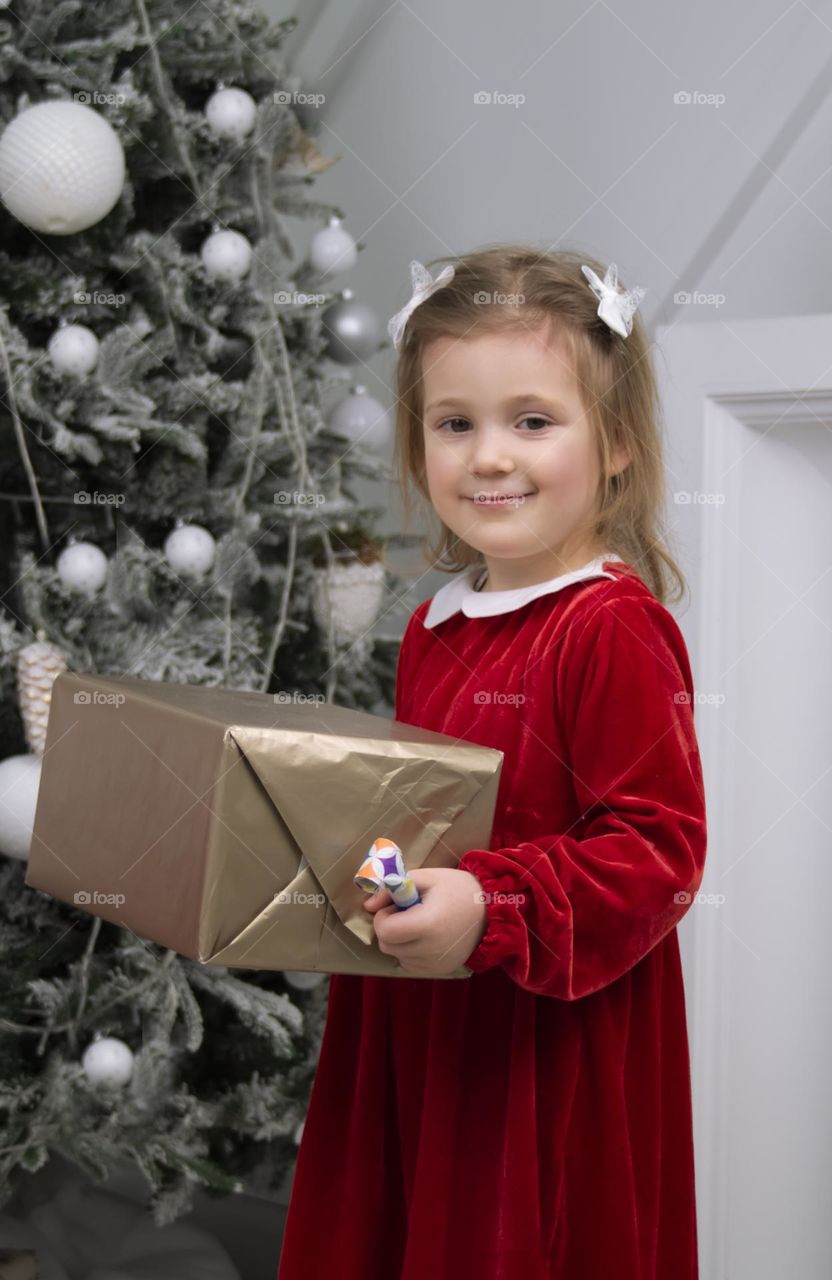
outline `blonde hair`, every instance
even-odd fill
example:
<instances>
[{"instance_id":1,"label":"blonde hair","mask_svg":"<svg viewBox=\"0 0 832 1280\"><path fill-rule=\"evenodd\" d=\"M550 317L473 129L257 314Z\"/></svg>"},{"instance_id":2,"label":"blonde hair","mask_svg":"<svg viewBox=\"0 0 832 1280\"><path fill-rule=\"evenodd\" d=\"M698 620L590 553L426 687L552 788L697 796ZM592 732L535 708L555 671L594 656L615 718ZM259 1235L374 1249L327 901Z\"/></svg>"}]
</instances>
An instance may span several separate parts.
<instances>
[{"instance_id":1,"label":"blonde hair","mask_svg":"<svg viewBox=\"0 0 832 1280\"><path fill-rule=\"evenodd\" d=\"M660 401L646 331L637 311L627 339L613 332L597 315L598 301L579 267L585 262L603 279L606 267L588 255L566 250L542 252L527 244L497 244L459 257L449 256L433 259L428 267L453 263L454 280L438 289L410 313L396 370L395 466L401 490L407 530L413 511L411 485L435 517L426 481L423 430L422 357L427 344L439 337L463 338L484 333L539 330L549 325L564 340L597 444L601 476L599 508L594 523L595 540L604 550L619 554L662 603L677 602L688 588L685 578L663 541L660 530L665 491ZM486 563L481 553L464 542L441 519L439 533L425 537L422 548L431 567L453 574ZM610 475L613 452L623 444L631 459L622 472ZM510 299L486 306L478 297L482 295Z\"/></svg>"}]
</instances>

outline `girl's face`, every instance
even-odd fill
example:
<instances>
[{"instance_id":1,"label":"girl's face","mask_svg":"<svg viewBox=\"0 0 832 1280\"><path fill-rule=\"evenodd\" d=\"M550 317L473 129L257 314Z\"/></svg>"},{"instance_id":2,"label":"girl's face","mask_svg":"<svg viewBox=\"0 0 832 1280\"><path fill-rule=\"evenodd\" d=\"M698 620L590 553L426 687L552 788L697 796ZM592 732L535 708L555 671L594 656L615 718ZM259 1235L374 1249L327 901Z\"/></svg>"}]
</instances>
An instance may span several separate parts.
<instances>
[{"instance_id":1,"label":"girl's face","mask_svg":"<svg viewBox=\"0 0 832 1280\"><path fill-rule=\"evenodd\" d=\"M601 473L594 440L563 340L553 330L482 335L461 340L445 337L428 344L423 357L423 430L427 484L431 500L441 520L462 540L482 553L488 568L488 590L503 590L534 584L582 566L605 549L594 545L592 531L579 528L596 511ZM626 454L617 457L614 470L624 469Z\"/></svg>"}]
</instances>

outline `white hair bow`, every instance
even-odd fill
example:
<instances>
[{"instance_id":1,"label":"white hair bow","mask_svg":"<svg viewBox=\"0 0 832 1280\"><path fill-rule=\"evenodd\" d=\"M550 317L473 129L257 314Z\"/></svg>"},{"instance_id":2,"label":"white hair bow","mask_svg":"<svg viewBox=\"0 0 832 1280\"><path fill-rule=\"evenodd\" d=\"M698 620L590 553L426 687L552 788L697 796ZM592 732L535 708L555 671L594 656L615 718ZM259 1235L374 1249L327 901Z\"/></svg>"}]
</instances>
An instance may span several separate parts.
<instances>
[{"instance_id":1,"label":"white hair bow","mask_svg":"<svg viewBox=\"0 0 832 1280\"><path fill-rule=\"evenodd\" d=\"M632 329L632 319L639 304L646 293L646 289L640 286L635 286L630 290L621 291L618 286L617 264L609 265L602 281L593 269L584 263L581 269L596 296L601 300L596 313L608 326L623 337L628 337Z\"/></svg>"},{"instance_id":2,"label":"white hair bow","mask_svg":"<svg viewBox=\"0 0 832 1280\"><path fill-rule=\"evenodd\" d=\"M410 316L417 306L439 288L453 280L455 270L453 264L448 264L442 269L434 280L427 269L416 259L410 263L412 296L408 303L388 321L388 331L396 351L400 350L405 327Z\"/></svg>"}]
</instances>

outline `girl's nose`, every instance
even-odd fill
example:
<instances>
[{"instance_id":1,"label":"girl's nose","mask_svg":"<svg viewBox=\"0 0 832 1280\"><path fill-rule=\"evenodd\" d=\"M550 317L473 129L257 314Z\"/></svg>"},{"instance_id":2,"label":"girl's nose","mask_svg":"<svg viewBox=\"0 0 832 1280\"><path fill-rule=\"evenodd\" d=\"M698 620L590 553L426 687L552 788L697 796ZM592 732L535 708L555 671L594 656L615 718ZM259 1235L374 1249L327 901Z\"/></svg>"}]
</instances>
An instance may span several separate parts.
<instances>
[{"instance_id":1,"label":"girl's nose","mask_svg":"<svg viewBox=\"0 0 832 1280\"><path fill-rule=\"evenodd\" d=\"M470 469L475 476L492 474L497 471L509 473L515 468L503 432L498 429L493 430L481 429L475 441L469 463Z\"/></svg>"}]
</instances>

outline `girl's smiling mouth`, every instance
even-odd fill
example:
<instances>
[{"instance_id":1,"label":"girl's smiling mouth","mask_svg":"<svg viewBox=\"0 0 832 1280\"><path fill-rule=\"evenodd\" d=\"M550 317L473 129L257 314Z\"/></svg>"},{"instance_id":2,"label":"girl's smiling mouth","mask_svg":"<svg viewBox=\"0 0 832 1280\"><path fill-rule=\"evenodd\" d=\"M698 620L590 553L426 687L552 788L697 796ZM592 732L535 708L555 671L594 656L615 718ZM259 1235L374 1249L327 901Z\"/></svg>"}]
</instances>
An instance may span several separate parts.
<instances>
[{"instance_id":1,"label":"girl's smiling mouth","mask_svg":"<svg viewBox=\"0 0 832 1280\"><path fill-rule=\"evenodd\" d=\"M534 496L533 492L507 494L482 492L469 497L476 507L497 508L507 506L516 506L524 502L530 497Z\"/></svg>"}]
</instances>

